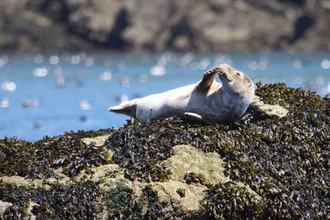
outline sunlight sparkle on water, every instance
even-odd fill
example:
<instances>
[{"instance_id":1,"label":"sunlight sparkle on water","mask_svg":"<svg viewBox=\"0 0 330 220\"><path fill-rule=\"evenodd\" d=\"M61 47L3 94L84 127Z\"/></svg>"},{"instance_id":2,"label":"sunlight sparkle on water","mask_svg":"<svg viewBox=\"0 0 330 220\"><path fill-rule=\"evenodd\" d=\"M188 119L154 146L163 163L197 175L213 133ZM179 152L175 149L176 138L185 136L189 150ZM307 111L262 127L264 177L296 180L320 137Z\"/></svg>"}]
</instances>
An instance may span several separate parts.
<instances>
[{"instance_id":1,"label":"sunlight sparkle on water","mask_svg":"<svg viewBox=\"0 0 330 220\"><path fill-rule=\"evenodd\" d=\"M127 118L109 113L108 108L117 105L121 102L148 95L165 91L198 82L202 77L203 73L214 66L222 63L226 63L243 72L255 82L261 80L263 84L270 83L285 82L288 86L296 88L313 89L323 96L330 91L330 53L286 53L278 52L247 54L227 54L217 53L209 54L164 52L159 54L133 54L133 53L98 55L81 52L74 54L67 53L47 55L39 54L13 55L15 56L0 55L0 113L7 116L1 118L0 127L0 136L7 135L11 136L15 135L27 140L37 140L46 135L58 135L66 131L83 129L87 130L121 126Z\"/></svg>"},{"instance_id":2,"label":"sunlight sparkle on water","mask_svg":"<svg viewBox=\"0 0 330 220\"><path fill-rule=\"evenodd\" d=\"M11 81L5 81L4 83L3 81L1 88L3 89L1 90L10 91L15 91L16 89L17 88L15 83Z\"/></svg>"},{"instance_id":3,"label":"sunlight sparkle on water","mask_svg":"<svg viewBox=\"0 0 330 220\"><path fill-rule=\"evenodd\" d=\"M326 59L321 62L321 67L324 69L329 69L330 67L330 61Z\"/></svg>"},{"instance_id":4,"label":"sunlight sparkle on water","mask_svg":"<svg viewBox=\"0 0 330 220\"><path fill-rule=\"evenodd\" d=\"M34 58L34 62L38 64L41 63L43 63L44 59L42 55L38 54L40 55L36 55Z\"/></svg>"},{"instance_id":5,"label":"sunlight sparkle on water","mask_svg":"<svg viewBox=\"0 0 330 220\"><path fill-rule=\"evenodd\" d=\"M4 97L4 98L0 100L0 106L1 108L5 108L9 107L10 101L9 103L9 98L8 97Z\"/></svg>"},{"instance_id":6,"label":"sunlight sparkle on water","mask_svg":"<svg viewBox=\"0 0 330 220\"><path fill-rule=\"evenodd\" d=\"M58 64L60 60L58 56L54 55L49 58L49 63L53 65L57 65Z\"/></svg>"},{"instance_id":7,"label":"sunlight sparkle on water","mask_svg":"<svg viewBox=\"0 0 330 220\"><path fill-rule=\"evenodd\" d=\"M101 80L107 81L111 79L112 77L112 75L111 70L106 70L100 74L99 77Z\"/></svg>"},{"instance_id":8,"label":"sunlight sparkle on water","mask_svg":"<svg viewBox=\"0 0 330 220\"><path fill-rule=\"evenodd\" d=\"M33 70L33 75L36 77L43 77L47 76L48 72L48 69L45 67L38 68L40 67L36 68Z\"/></svg>"}]
</instances>

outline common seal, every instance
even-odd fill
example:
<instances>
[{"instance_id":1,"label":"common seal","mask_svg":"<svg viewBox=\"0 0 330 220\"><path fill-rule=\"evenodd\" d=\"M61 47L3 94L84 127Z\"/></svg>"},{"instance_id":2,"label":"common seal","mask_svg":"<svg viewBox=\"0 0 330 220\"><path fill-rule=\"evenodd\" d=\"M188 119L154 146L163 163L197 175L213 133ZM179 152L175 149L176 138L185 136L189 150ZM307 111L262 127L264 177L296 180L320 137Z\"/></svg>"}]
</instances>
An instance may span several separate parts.
<instances>
[{"instance_id":1,"label":"common seal","mask_svg":"<svg viewBox=\"0 0 330 220\"><path fill-rule=\"evenodd\" d=\"M167 91L167 92L156 94L145 97L122 102L119 106L108 108L112 112L124 114L135 118L140 122L145 122L150 119L157 119L169 117L174 115L194 121L209 124L225 124L230 123L240 118L244 113L248 107L254 95L255 87L251 79L241 72L226 64L222 64L214 67L203 74L203 79L196 84L190 85ZM222 84L214 80L218 74Z\"/></svg>"}]
</instances>

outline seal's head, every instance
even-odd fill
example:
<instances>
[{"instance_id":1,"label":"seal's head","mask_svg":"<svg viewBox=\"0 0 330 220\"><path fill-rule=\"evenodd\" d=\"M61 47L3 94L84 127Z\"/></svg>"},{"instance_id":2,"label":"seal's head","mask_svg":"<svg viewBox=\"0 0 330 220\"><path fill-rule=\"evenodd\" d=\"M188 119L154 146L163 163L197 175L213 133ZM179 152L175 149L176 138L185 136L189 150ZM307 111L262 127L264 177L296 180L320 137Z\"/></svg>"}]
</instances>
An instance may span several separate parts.
<instances>
[{"instance_id":1,"label":"seal's head","mask_svg":"<svg viewBox=\"0 0 330 220\"><path fill-rule=\"evenodd\" d=\"M244 108L244 112L252 100L254 95L255 90L255 86L251 79L243 73L237 70L226 64L222 64L215 67L221 81L224 92L226 93L232 97L237 97L243 105L247 107L246 108L242 106Z\"/></svg>"},{"instance_id":2,"label":"seal's head","mask_svg":"<svg viewBox=\"0 0 330 220\"><path fill-rule=\"evenodd\" d=\"M255 86L251 79L243 73L237 70L226 64L221 64L216 67L218 70L218 74L221 81L225 89L230 91L233 93L240 93L240 95L244 95L245 94L252 97L250 98L252 99L254 94Z\"/></svg>"}]
</instances>

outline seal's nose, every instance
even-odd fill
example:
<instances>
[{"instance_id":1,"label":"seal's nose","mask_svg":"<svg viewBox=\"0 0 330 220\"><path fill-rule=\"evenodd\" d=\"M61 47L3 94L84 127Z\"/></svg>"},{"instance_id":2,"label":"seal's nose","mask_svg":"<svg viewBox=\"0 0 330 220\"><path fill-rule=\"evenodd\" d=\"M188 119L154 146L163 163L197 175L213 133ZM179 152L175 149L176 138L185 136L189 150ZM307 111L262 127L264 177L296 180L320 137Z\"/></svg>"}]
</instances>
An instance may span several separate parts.
<instances>
[{"instance_id":1,"label":"seal's nose","mask_svg":"<svg viewBox=\"0 0 330 220\"><path fill-rule=\"evenodd\" d=\"M224 63L219 65L218 66L219 70L221 70L222 74L226 73L226 71L227 73L230 68L231 68L228 64Z\"/></svg>"},{"instance_id":2,"label":"seal's nose","mask_svg":"<svg viewBox=\"0 0 330 220\"><path fill-rule=\"evenodd\" d=\"M226 64L221 64L217 66L217 71L218 75L222 75L226 72L227 66L226 68Z\"/></svg>"},{"instance_id":3,"label":"seal's nose","mask_svg":"<svg viewBox=\"0 0 330 220\"><path fill-rule=\"evenodd\" d=\"M224 63L219 65L221 69L222 68L229 68L230 66L228 64Z\"/></svg>"}]
</instances>

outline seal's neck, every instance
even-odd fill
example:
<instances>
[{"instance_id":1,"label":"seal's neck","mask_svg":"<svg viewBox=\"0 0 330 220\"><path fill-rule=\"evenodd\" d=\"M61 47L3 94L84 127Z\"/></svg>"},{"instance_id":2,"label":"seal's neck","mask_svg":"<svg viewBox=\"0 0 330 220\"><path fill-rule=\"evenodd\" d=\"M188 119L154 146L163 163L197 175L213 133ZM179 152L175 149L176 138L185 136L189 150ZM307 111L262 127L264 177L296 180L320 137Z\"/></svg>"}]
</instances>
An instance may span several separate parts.
<instances>
[{"instance_id":1,"label":"seal's neck","mask_svg":"<svg viewBox=\"0 0 330 220\"><path fill-rule=\"evenodd\" d=\"M249 88L237 87L233 87L233 85L224 83L222 85L221 93L222 102L227 106L232 107L231 111L235 112L237 115L242 116L248 107L253 97L254 93L254 91L252 95Z\"/></svg>"}]
</instances>

